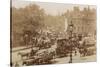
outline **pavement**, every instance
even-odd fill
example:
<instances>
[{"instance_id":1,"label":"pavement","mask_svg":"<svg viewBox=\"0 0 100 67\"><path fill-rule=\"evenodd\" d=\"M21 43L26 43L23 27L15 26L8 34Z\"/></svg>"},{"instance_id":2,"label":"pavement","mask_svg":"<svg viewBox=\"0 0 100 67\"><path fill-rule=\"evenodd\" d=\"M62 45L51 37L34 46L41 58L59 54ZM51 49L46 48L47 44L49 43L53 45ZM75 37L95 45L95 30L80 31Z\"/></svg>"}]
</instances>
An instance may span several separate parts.
<instances>
[{"instance_id":1,"label":"pavement","mask_svg":"<svg viewBox=\"0 0 100 67\"><path fill-rule=\"evenodd\" d=\"M78 52L76 56L73 54L72 59L72 63L77 63L90 62L96 62L96 55L87 56L83 57L80 57L80 54ZM57 62L54 64L60 64L69 63L70 57L65 57L61 58L57 58L53 60Z\"/></svg>"}]
</instances>

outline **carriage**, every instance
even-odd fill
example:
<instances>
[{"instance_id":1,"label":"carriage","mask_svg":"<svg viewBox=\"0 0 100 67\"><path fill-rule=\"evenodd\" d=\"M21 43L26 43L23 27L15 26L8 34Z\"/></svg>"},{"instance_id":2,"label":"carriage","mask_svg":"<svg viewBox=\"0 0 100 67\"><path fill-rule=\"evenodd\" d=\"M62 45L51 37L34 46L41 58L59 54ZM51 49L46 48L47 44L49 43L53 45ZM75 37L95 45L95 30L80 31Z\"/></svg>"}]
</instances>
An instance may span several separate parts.
<instances>
[{"instance_id":1,"label":"carriage","mask_svg":"<svg viewBox=\"0 0 100 67\"><path fill-rule=\"evenodd\" d=\"M96 45L95 47L96 41L93 37L85 37L80 41L79 42L80 46L79 44L79 51L82 57L83 56L89 56L94 54L96 50Z\"/></svg>"},{"instance_id":2,"label":"carriage","mask_svg":"<svg viewBox=\"0 0 100 67\"><path fill-rule=\"evenodd\" d=\"M34 55L28 56L26 57L28 58L23 60L23 65L36 65L39 64L37 65L42 64L48 64L52 63L51 60L52 60L54 56L54 52L52 51L49 50L51 49L40 49L42 50L38 50Z\"/></svg>"},{"instance_id":3,"label":"carriage","mask_svg":"<svg viewBox=\"0 0 100 67\"><path fill-rule=\"evenodd\" d=\"M69 51L70 53L70 47L71 49L69 42L69 41L70 40L61 38L57 40L57 44L56 53L58 57L63 57L68 56Z\"/></svg>"}]
</instances>

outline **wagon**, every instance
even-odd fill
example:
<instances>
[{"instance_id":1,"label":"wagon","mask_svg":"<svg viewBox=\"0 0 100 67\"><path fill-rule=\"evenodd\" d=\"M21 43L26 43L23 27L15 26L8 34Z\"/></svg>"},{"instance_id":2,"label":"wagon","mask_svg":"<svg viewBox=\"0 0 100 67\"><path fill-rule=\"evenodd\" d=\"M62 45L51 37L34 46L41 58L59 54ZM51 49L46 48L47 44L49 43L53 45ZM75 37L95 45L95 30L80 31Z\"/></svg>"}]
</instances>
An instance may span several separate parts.
<instances>
[{"instance_id":1,"label":"wagon","mask_svg":"<svg viewBox=\"0 0 100 67\"><path fill-rule=\"evenodd\" d=\"M61 57L68 56L68 54L70 51L70 45L68 39L58 39L57 41L57 45L56 54L59 56L57 57Z\"/></svg>"},{"instance_id":2,"label":"wagon","mask_svg":"<svg viewBox=\"0 0 100 67\"><path fill-rule=\"evenodd\" d=\"M42 49L38 51L35 55L28 58L24 60L23 65L33 65L46 64L51 64L52 63L51 60L53 59L54 53L49 51L49 49Z\"/></svg>"},{"instance_id":3,"label":"wagon","mask_svg":"<svg viewBox=\"0 0 100 67\"><path fill-rule=\"evenodd\" d=\"M53 53L52 51L51 53L49 49L44 49L39 51L38 51L36 55L38 56L39 65L40 64L50 64L52 59L53 59L54 54Z\"/></svg>"},{"instance_id":4,"label":"wagon","mask_svg":"<svg viewBox=\"0 0 100 67\"><path fill-rule=\"evenodd\" d=\"M87 37L83 38L83 39L80 43L79 50L81 51L79 51L81 55L86 56L93 55L95 53L96 49L96 40L92 37Z\"/></svg>"}]
</instances>

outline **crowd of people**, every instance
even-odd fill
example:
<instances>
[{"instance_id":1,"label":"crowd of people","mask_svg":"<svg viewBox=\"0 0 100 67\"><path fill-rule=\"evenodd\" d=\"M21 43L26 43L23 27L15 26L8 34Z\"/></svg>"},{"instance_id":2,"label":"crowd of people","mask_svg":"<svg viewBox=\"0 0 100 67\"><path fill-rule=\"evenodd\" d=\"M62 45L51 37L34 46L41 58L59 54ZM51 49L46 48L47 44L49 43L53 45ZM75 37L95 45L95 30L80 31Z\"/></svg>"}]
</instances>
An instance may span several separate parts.
<instances>
[{"instance_id":1,"label":"crowd of people","mask_svg":"<svg viewBox=\"0 0 100 67\"><path fill-rule=\"evenodd\" d=\"M47 33L43 32L42 34L36 34L36 36L31 37L31 39L29 43L31 43L32 47L31 49L32 49L31 52L28 54L31 54L31 56L28 55L26 55L30 58L32 56L35 56L34 58L37 58L36 55L37 57L38 55L38 60L36 60L34 61L38 63L35 64L41 64L45 62L48 62L52 59L59 57L64 57L71 56L69 55L71 51L76 55L77 55L77 51L79 51L81 57L86 56L87 56L89 52L87 48L88 48L87 45L86 41L86 37L87 37L89 36L84 36L81 34L79 34L73 33L72 38L70 38L65 35L65 36L67 37L63 37L64 35L51 33L45 32ZM33 47L34 48L37 47L38 49L39 50L34 50ZM55 48L51 46L54 46L55 44L56 46ZM92 44L95 45L95 43Z\"/></svg>"}]
</instances>

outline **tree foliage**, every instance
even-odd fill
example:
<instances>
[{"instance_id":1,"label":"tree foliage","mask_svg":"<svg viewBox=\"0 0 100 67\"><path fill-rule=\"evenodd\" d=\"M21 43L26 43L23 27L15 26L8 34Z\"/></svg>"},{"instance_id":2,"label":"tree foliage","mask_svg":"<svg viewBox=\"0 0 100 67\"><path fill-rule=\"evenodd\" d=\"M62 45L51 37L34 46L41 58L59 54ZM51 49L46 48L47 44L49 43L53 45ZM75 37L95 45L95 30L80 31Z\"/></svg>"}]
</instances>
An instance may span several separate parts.
<instances>
[{"instance_id":1,"label":"tree foliage","mask_svg":"<svg viewBox=\"0 0 100 67\"><path fill-rule=\"evenodd\" d=\"M34 31L41 27L42 25L43 27L43 23L42 23L44 19L44 14L45 16L44 10L39 7L38 5L32 4L23 8L17 8L13 7L10 9L12 9L11 13L12 17L11 16L12 20L12 34L13 42L15 46L19 44L20 46L19 42L20 44L21 38L21 37L25 31L31 31L32 33L36 33Z\"/></svg>"}]
</instances>

